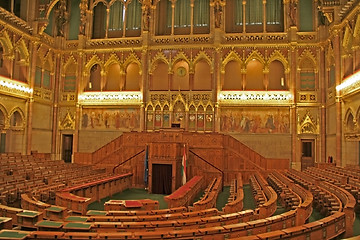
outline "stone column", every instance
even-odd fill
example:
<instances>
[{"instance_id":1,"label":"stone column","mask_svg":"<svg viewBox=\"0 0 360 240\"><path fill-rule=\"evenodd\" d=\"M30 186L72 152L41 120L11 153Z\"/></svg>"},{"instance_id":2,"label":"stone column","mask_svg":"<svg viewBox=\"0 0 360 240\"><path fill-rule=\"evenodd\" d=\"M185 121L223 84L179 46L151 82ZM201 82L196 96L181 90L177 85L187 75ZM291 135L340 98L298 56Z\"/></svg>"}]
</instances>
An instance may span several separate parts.
<instances>
[{"instance_id":1,"label":"stone column","mask_svg":"<svg viewBox=\"0 0 360 240\"><path fill-rule=\"evenodd\" d=\"M25 152L27 155L31 154L32 138L32 128L33 108L34 99L33 96L33 92L31 92L27 103L27 112L28 110L27 119L27 125L25 133L26 139L26 148ZM31 59L30 63L28 79L29 87L34 90L35 83L36 67L37 52L38 42L32 42L31 45L32 49L31 53ZM11 67L12 71L13 73L13 67Z\"/></svg>"},{"instance_id":2,"label":"stone column","mask_svg":"<svg viewBox=\"0 0 360 240\"><path fill-rule=\"evenodd\" d=\"M59 52L56 56L55 63L55 73L53 97L53 116L52 121L53 119L52 130L52 139L51 154L53 159L56 159L57 150L57 143L58 123L58 113L59 109L58 106L59 100L58 102L59 94L59 88L61 72L61 63L62 59L60 54Z\"/></svg>"},{"instance_id":3,"label":"stone column","mask_svg":"<svg viewBox=\"0 0 360 240\"><path fill-rule=\"evenodd\" d=\"M297 57L295 44L293 47L292 45L290 52L289 51L290 57L290 63L289 67L290 71L289 90L294 97L294 104L290 109L290 120L291 124L292 150L292 157L291 161L292 163L292 167L298 170L302 169L301 168L301 161L300 157L298 160L298 156L297 154L300 150L297 146L298 141L297 132L297 92L296 87L297 67L297 63L296 59Z\"/></svg>"},{"instance_id":4,"label":"stone column","mask_svg":"<svg viewBox=\"0 0 360 240\"><path fill-rule=\"evenodd\" d=\"M75 128L73 140L73 152L75 153L79 151L79 134L81 123L80 125L81 117L81 111L82 107L78 100L78 96L82 94L83 92L83 88L84 84L83 82L86 75L83 74L84 69L83 68L83 64L85 60L85 56L83 52L81 51L79 52L78 63L78 67L77 74L78 78L77 85L76 90L77 88L76 101L77 101L76 106L75 124Z\"/></svg>"},{"instance_id":5,"label":"stone column","mask_svg":"<svg viewBox=\"0 0 360 240\"><path fill-rule=\"evenodd\" d=\"M336 98L336 151L336 157L335 161L337 165L342 166L342 112L341 99L338 92L337 91ZM336 86L340 85L342 80L341 71L341 57L340 42L340 38L338 30L337 32L336 30L333 43L334 47L335 63L335 78Z\"/></svg>"},{"instance_id":6,"label":"stone column","mask_svg":"<svg viewBox=\"0 0 360 240\"><path fill-rule=\"evenodd\" d=\"M144 131L145 129L145 124L146 120L145 113L145 107L147 100L147 93L149 89L147 84L149 80L148 67L148 57L147 50L145 47L142 51L141 59L142 63L142 80L140 88L141 93L142 91L143 98L142 103L140 107L140 131Z\"/></svg>"},{"instance_id":7,"label":"stone column","mask_svg":"<svg viewBox=\"0 0 360 240\"><path fill-rule=\"evenodd\" d=\"M220 132L220 115L219 102L218 95L219 93L222 89L221 82L221 78L222 78L224 74L220 71L222 62L221 64L222 55L221 57L222 52L220 48L218 46L215 50L214 59L214 63L213 72L212 77L213 75L213 83L212 85L214 90L213 91L213 101L215 104L214 108L215 113L214 124L213 130L214 128L215 132ZM196 119L197 121L197 116Z\"/></svg>"},{"instance_id":8,"label":"stone column","mask_svg":"<svg viewBox=\"0 0 360 240\"><path fill-rule=\"evenodd\" d=\"M319 65L320 66L319 73L319 79L323 79L319 81L319 94L321 94L320 99L320 152L320 157L319 162L326 162L326 106L325 108L326 102L326 97L327 93L326 84L327 77L325 65L326 65L325 52L324 46L321 46L319 60L320 58Z\"/></svg>"},{"instance_id":9,"label":"stone column","mask_svg":"<svg viewBox=\"0 0 360 240\"><path fill-rule=\"evenodd\" d=\"M262 8L263 12L263 32L266 33L266 25L267 21L266 16L266 1L268 0L264 0L262 1L263 5L263 10Z\"/></svg>"}]
</instances>

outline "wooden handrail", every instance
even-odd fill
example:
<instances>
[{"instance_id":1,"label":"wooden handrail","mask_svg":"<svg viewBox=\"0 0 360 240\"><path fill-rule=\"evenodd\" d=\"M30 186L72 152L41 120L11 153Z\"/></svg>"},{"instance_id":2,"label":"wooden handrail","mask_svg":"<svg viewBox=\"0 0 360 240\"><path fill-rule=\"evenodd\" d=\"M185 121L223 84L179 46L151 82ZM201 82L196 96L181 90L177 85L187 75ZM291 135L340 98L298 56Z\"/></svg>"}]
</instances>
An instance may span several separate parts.
<instances>
[{"instance_id":1,"label":"wooden handrail","mask_svg":"<svg viewBox=\"0 0 360 240\"><path fill-rule=\"evenodd\" d=\"M189 152L190 152L206 163L214 168L219 171L220 171L222 179L221 180L221 191L223 191L224 183L224 171L223 171L214 165L203 158L190 149L189 148Z\"/></svg>"},{"instance_id":2,"label":"wooden handrail","mask_svg":"<svg viewBox=\"0 0 360 240\"><path fill-rule=\"evenodd\" d=\"M113 169L113 173L115 173L115 169L121 166L126 163L140 154L145 151L145 150L146 149L142 150L129 158L126 160L116 165Z\"/></svg>"}]
</instances>

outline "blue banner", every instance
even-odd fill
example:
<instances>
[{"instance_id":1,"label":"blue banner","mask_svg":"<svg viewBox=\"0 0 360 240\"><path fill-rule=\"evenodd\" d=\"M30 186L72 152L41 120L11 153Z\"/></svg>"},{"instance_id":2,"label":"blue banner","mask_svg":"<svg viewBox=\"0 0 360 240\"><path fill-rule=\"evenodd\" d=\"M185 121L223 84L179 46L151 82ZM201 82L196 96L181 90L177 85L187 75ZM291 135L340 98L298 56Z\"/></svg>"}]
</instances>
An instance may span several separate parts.
<instances>
[{"instance_id":1,"label":"blue banner","mask_svg":"<svg viewBox=\"0 0 360 240\"><path fill-rule=\"evenodd\" d=\"M144 166L144 180L145 188L149 187L148 186L148 170L149 172L148 165L148 145L145 146L145 151Z\"/></svg>"}]
</instances>

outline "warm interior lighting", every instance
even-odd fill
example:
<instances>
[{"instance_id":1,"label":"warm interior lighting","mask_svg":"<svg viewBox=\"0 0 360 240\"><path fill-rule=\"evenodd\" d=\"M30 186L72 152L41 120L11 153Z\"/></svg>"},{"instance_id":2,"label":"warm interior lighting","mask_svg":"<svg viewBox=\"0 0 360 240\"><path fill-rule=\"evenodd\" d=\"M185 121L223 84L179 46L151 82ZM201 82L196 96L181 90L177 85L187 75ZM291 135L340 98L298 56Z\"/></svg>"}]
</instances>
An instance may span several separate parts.
<instances>
[{"instance_id":1,"label":"warm interior lighting","mask_svg":"<svg viewBox=\"0 0 360 240\"><path fill-rule=\"evenodd\" d=\"M219 96L219 100L228 101L240 101L238 102L245 101L249 102L256 101L265 101L263 102L270 101L288 101L293 99L293 97L291 93L287 91L222 91Z\"/></svg>"},{"instance_id":2,"label":"warm interior lighting","mask_svg":"<svg viewBox=\"0 0 360 240\"><path fill-rule=\"evenodd\" d=\"M352 75L344 79L343 81L340 85L336 86L336 90L339 91L340 91L349 87L353 87L355 84L360 82L360 70Z\"/></svg>"},{"instance_id":3,"label":"warm interior lighting","mask_svg":"<svg viewBox=\"0 0 360 240\"><path fill-rule=\"evenodd\" d=\"M141 92L85 92L80 95L79 96L79 100L84 102L89 101L132 101L137 102L142 100L142 96Z\"/></svg>"},{"instance_id":4,"label":"warm interior lighting","mask_svg":"<svg viewBox=\"0 0 360 240\"><path fill-rule=\"evenodd\" d=\"M0 86L6 87L10 89L14 89L23 92L28 93L32 93L33 91L33 89L26 86L28 85L24 83L20 83L16 81L10 79L3 76L0 76Z\"/></svg>"},{"instance_id":5,"label":"warm interior lighting","mask_svg":"<svg viewBox=\"0 0 360 240\"><path fill-rule=\"evenodd\" d=\"M281 81L281 85L283 88L284 84L284 78L282 76Z\"/></svg>"}]
</instances>

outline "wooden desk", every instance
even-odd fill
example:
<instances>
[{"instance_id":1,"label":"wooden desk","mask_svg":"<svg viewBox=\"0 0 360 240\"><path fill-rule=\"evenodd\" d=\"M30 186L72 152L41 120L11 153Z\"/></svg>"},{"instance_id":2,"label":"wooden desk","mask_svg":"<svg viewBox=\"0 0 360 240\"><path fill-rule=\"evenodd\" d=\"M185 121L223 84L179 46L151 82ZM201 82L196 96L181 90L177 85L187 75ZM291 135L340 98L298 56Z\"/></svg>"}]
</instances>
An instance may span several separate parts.
<instances>
[{"instance_id":1,"label":"wooden desk","mask_svg":"<svg viewBox=\"0 0 360 240\"><path fill-rule=\"evenodd\" d=\"M81 197L65 191L61 191L56 193L56 205L66 207L74 212L79 213L83 215L85 214L87 210L87 206L88 206L91 200L91 198Z\"/></svg>"},{"instance_id":2,"label":"wooden desk","mask_svg":"<svg viewBox=\"0 0 360 240\"><path fill-rule=\"evenodd\" d=\"M63 238L66 239L96 239L98 235L98 233L94 232L68 232L64 234Z\"/></svg>"},{"instance_id":3,"label":"wooden desk","mask_svg":"<svg viewBox=\"0 0 360 240\"><path fill-rule=\"evenodd\" d=\"M62 228L63 224L63 222L60 222L45 220L42 221L38 222L34 225L39 228L37 229L40 231L44 230L53 231L58 231Z\"/></svg>"},{"instance_id":4,"label":"wooden desk","mask_svg":"<svg viewBox=\"0 0 360 240\"><path fill-rule=\"evenodd\" d=\"M124 203L125 208L130 209L137 208L141 208L143 205L141 201L137 200L125 200Z\"/></svg>"},{"instance_id":5,"label":"wooden desk","mask_svg":"<svg viewBox=\"0 0 360 240\"><path fill-rule=\"evenodd\" d=\"M25 239L29 234L29 232L13 230L1 230L0 233L0 239L12 240L13 239Z\"/></svg>"},{"instance_id":6,"label":"wooden desk","mask_svg":"<svg viewBox=\"0 0 360 240\"><path fill-rule=\"evenodd\" d=\"M57 206L54 205L46 209L45 210L45 216L44 218L55 221L64 219L66 217L67 213L66 209L65 207Z\"/></svg>"},{"instance_id":7,"label":"wooden desk","mask_svg":"<svg viewBox=\"0 0 360 240\"><path fill-rule=\"evenodd\" d=\"M43 219L42 214L41 212L33 211L24 211L17 214L18 220L18 225L23 227L36 228L35 225L37 222L42 220Z\"/></svg>"},{"instance_id":8,"label":"wooden desk","mask_svg":"<svg viewBox=\"0 0 360 240\"><path fill-rule=\"evenodd\" d=\"M88 216L106 216L107 214L107 212L105 211L92 210L88 210L86 214Z\"/></svg>"},{"instance_id":9,"label":"wooden desk","mask_svg":"<svg viewBox=\"0 0 360 240\"><path fill-rule=\"evenodd\" d=\"M89 217L77 216L68 216L66 219L65 217L65 221L68 222L87 222L88 218Z\"/></svg>"},{"instance_id":10,"label":"wooden desk","mask_svg":"<svg viewBox=\"0 0 360 240\"><path fill-rule=\"evenodd\" d=\"M12 218L6 217L0 217L0 230L3 229L12 229Z\"/></svg>"},{"instance_id":11,"label":"wooden desk","mask_svg":"<svg viewBox=\"0 0 360 240\"><path fill-rule=\"evenodd\" d=\"M13 224L17 225L15 224L17 224L18 217L17 219L17 214L23 212L23 209L17 208L9 207L5 205L0 205L0 212L2 216L8 217L13 219Z\"/></svg>"},{"instance_id":12,"label":"wooden desk","mask_svg":"<svg viewBox=\"0 0 360 240\"><path fill-rule=\"evenodd\" d=\"M32 231L30 237L28 238L33 239L60 239L64 234L64 232L46 231Z\"/></svg>"},{"instance_id":13,"label":"wooden desk","mask_svg":"<svg viewBox=\"0 0 360 240\"><path fill-rule=\"evenodd\" d=\"M67 231L88 231L90 230L92 225L91 223L75 222L67 222L63 227L64 230Z\"/></svg>"},{"instance_id":14,"label":"wooden desk","mask_svg":"<svg viewBox=\"0 0 360 240\"><path fill-rule=\"evenodd\" d=\"M148 199L141 199L137 200L110 200L104 203L104 210L107 211L120 211L129 210L127 211L136 210L134 211L141 210L147 211L153 210L157 210L159 206L159 202L154 200Z\"/></svg>"}]
</instances>

